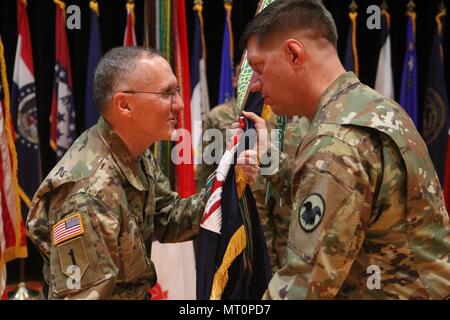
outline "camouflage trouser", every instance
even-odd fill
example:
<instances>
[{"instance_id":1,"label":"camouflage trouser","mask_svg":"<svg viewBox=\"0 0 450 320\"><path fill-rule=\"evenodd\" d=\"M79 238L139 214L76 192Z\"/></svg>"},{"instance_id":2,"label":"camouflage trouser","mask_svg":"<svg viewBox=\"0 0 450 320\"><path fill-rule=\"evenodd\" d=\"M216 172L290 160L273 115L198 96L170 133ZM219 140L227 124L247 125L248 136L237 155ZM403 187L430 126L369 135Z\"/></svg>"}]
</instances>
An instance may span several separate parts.
<instances>
[{"instance_id":1,"label":"camouflage trouser","mask_svg":"<svg viewBox=\"0 0 450 320\"><path fill-rule=\"evenodd\" d=\"M272 273L274 273L284 265L286 261L287 251L287 243L290 213L290 208L286 206L280 207L276 205L274 199L271 199L267 205L265 205L265 189L261 189L253 192L255 198L261 225L265 236Z\"/></svg>"}]
</instances>

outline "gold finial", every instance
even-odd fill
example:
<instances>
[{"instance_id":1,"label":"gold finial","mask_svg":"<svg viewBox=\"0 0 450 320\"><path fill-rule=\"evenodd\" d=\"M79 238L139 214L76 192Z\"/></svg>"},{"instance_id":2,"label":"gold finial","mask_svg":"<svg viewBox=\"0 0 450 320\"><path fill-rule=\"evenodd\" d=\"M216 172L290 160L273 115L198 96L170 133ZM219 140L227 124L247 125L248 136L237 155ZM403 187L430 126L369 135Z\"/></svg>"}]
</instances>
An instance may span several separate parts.
<instances>
[{"instance_id":1,"label":"gold finial","mask_svg":"<svg viewBox=\"0 0 450 320\"><path fill-rule=\"evenodd\" d=\"M387 12L388 8L388 5L386 0L383 0L382 5L381 3L381 8L382 10L386 10Z\"/></svg>"},{"instance_id":2,"label":"gold finial","mask_svg":"<svg viewBox=\"0 0 450 320\"><path fill-rule=\"evenodd\" d=\"M99 8L97 0L91 0L89 4L89 7L95 12L98 17L99 15Z\"/></svg>"},{"instance_id":3,"label":"gold finial","mask_svg":"<svg viewBox=\"0 0 450 320\"><path fill-rule=\"evenodd\" d=\"M203 10L203 1L201 0L194 0L193 10L199 12Z\"/></svg>"},{"instance_id":4,"label":"gold finial","mask_svg":"<svg viewBox=\"0 0 450 320\"><path fill-rule=\"evenodd\" d=\"M234 0L224 0L224 4L228 4L232 5L233 1Z\"/></svg>"},{"instance_id":5,"label":"gold finial","mask_svg":"<svg viewBox=\"0 0 450 320\"><path fill-rule=\"evenodd\" d=\"M415 4L413 0L409 0L408 4L407 5L407 10L411 12L414 11L415 7Z\"/></svg>"},{"instance_id":6,"label":"gold finial","mask_svg":"<svg viewBox=\"0 0 450 320\"><path fill-rule=\"evenodd\" d=\"M349 6L350 11L352 12L356 12L358 8L358 6L355 0L352 0L351 4Z\"/></svg>"},{"instance_id":7,"label":"gold finial","mask_svg":"<svg viewBox=\"0 0 450 320\"><path fill-rule=\"evenodd\" d=\"M60 8L60 9L64 11L65 9L65 5L64 1L58 0L54 0L54 3L58 5Z\"/></svg>"},{"instance_id":8,"label":"gold finial","mask_svg":"<svg viewBox=\"0 0 450 320\"><path fill-rule=\"evenodd\" d=\"M446 10L446 7L444 1L445 0L441 0L440 7L439 5L439 10L444 12L445 14Z\"/></svg>"}]
</instances>

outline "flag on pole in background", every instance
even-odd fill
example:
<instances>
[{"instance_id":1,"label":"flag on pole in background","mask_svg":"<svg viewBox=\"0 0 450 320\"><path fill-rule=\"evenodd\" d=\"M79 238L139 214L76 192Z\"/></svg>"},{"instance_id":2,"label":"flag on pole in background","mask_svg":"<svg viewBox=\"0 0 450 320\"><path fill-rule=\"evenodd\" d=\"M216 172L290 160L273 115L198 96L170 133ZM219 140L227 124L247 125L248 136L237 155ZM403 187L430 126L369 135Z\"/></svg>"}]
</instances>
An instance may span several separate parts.
<instances>
[{"instance_id":1,"label":"flag on pole in background","mask_svg":"<svg viewBox=\"0 0 450 320\"><path fill-rule=\"evenodd\" d=\"M225 15L224 24L224 29L222 45L222 53L220 74L220 78L219 95L218 104L221 104L229 100L234 98L233 73L233 38L231 21L232 5L232 0L224 0Z\"/></svg>"},{"instance_id":2,"label":"flag on pole in background","mask_svg":"<svg viewBox=\"0 0 450 320\"><path fill-rule=\"evenodd\" d=\"M181 97L184 103L184 108L183 112L178 119L178 129L183 129L190 134L184 136L178 140L178 144L183 144L185 147L180 150L179 158L187 160L176 165L176 189L181 197L187 197L195 193L195 185L193 161L192 153L191 124L190 89L189 61L185 7L185 2L181 0L173 0L174 28L174 57L175 71L179 86ZM188 155L183 153L188 151Z\"/></svg>"},{"instance_id":3,"label":"flag on pole in background","mask_svg":"<svg viewBox=\"0 0 450 320\"><path fill-rule=\"evenodd\" d=\"M57 159L61 159L64 154L74 141L76 137L75 116L74 102L73 97L69 50L66 31L66 24L65 3L59 0L54 0L56 7L56 12L55 35L56 39L55 48L56 52L55 57L55 69L50 122L51 126L50 131L50 144L52 148L56 153Z\"/></svg>"},{"instance_id":4,"label":"flag on pole in background","mask_svg":"<svg viewBox=\"0 0 450 320\"><path fill-rule=\"evenodd\" d=\"M0 86L0 156L1 160L0 171L0 296L3 294L6 283L6 263L17 258L27 258L27 253L25 227L22 219L19 195L19 188L17 176L17 157L14 139L13 125L11 120L9 91L7 78L3 44L0 37L0 73L1 77Z\"/></svg>"},{"instance_id":5,"label":"flag on pole in background","mask_svg":"<svg viewBox=\"0 0 450 320\"><path fill-rule=\"evenodd\" d=\"M18 169L19 189L21 201L21 212L26 215L31 204L31 199L41 182L42 178L39 137L38 130L38 118L36 100L36 92L31 42L28 19L26 10L27 4L25 0L17 0L18 39L15 57L11 103L12 120L14 125L15 133L15 139L18 162Z\"/></svg>"},{"instance_id":6,"label":"flag on pole in background","mask_svg":"<svg viewBox=\"0 0 450 320\"><path fill-rule=\"evenodd\" d=\"M173 28L172 9L172 2L163 0L154 0L155 8L155 44L156 48L165 59L171 63L173 68L173 38L171 37ZM155 158L157 159L163 171L170 181L172 186L175 186L175 168L171 158L172 141L161 141L154 144L153 149Z\"/></svg>"},{"instance_id":7,"label":"flag on pole in background","mask_svg":"<svg viewBox=\"0 0 450 320\"><path fill-rule=\"evenodd\" d=\"M416 14L414 11L414 5L411 1L408 5L407 18L407 33L406 50L404 59L403 68L401 87L400 97L399 101L401 106L406 110L417 128L419 128L418 117L418 100L417 65L415 41L416 18Z\"/></svg>"},{"instance_id":8,"label":"flag on pole in background","mask_svg":"<svg viewBox=\"0 0 450 320\"><path fill-rule=\"evenodd\" d=\"M379 56L375 84L375 90L376 90L383 95L389 98L394 99L394 88L392 68L391 59L391 53L390 26L390 15L387 10L386 2L383 2L381 14L381 28L380 32L381 38L381 48Z\"/></svg>"},{"instance_id":9,"label":"flag on pole in background","mask_svg":"<svg viewBox=\"0 0 450 320\"><path fill-rule=\"evenodd\" d=\"M94 101L93 90L93 81L95 69L102 55L101 43L98 18L99 16L99 9L97 1L90 1L89 5L91 10L90 13L90 34L88 58L88 63L86 79L85 108L85 119L84 123L85 129L89 128L95 124L100 116L96 105Z\"/></svg>"},{"instance_id":10,"label":"flag on pole in background","mask_svg":"<svg viewBox=\"0 0 450 320\"><path fill-rule=\"evenodd\" d=\"M422 118L421 132L427 147L442 186L444 181L446 166L447 146L449 123L449 108L445 80L444 68L443 49L442 43L444 26L445 9L441 9L435 18L436 22L436 30L434 34L429 60L425 99L424 108Z\"/></svg>"},{"instance_id":11,"label":"flag on pole in background","mask_svg":"<svg viewBox=\"0 0 450 320\"><path fill-rule=\"evenodd\" d=\"M137 44L135 32L135 16L134 9L135 5L133 0L129 0L126 4L127 16L126 26L123 44L123 46L136 46Z\"/></svg>"},{"instance_id":12,"label":"flag on pole in background","mask_svg":"<svg viewBox=\"0 0 450 320\"><path fill-rule=\"evenodd\" d=\"M177 299L196 300L195 283L196 279L193 240L179 243L160 243L155 240L152 244L152 257L158 277L158 282L150 291L152 300L161 299ZM184 111L178 120L178 128L182 128L191 133L190 86L188 49L187 42L185 7L185 2L181 0L173 0L173 25L175 73L181 90L180 94L184 104ZM187 197L195 193L195 187L193 171L192 152L188 153L189 162L176 165L176 188L181 197ZM162 31L156 41L157 45L161 46L166 57L170 62L170 25L168 25L171 9L170 2L162 1L155 4L162 7L160 19ZM186 140L182 140L186 148L192 151L190 135Z\"/></svg>"},{"instance_id":13,"label":"flag on pole in background","mask_svg":"<svg viewBox=\"0 0 450 320\"><path fill-rule=\"evenodd\" d=\"M209 101L206 71L206 52L205 41L203 31L203 18L202 14L203 8L203 0L194 0L195 21L194 40L192 53L190 78L191 84L191 120L192 138L194 157L194 163L197 164L201 163L202 159L201 145L202 129L202 121L204 120L209 109Z\"/></svg>"},{"instance_id":14,"label":"flag on pole in background","mask_svg":"<svg viewBox=\"0 0 450 320\"><path fill-rule=\"evenodd\" d=\"M356 36L357 32L357 15L358 17L357 8L358 8L356 2L352 0L350 7L350 11L348 15L350 20L350 22L347 39L344 63L344 68L348 71L353 71L357 77L359 75L359 61L358 56Z\"/></svg>"}]
</instances>

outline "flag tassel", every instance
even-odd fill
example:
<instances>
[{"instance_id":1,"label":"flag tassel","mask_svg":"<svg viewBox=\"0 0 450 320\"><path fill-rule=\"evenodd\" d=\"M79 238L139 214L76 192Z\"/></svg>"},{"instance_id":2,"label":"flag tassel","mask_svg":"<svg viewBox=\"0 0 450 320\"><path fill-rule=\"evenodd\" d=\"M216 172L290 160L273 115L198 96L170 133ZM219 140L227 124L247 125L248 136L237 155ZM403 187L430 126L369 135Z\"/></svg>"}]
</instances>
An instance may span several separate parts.
<instances>
[{"instance_id":1,"label":"flag tassel","mask_svg":"<svg viewBox=\"0 0 450 320\"><path fill-rule=\"evenodd\" d=\"M225 288L228 281L228 270L233 262L243 251L245 249L247 240L244 225L241 225L237 231L233 235L229 242L221 264L219 268L216 272L214 276L210 299L213 300L220 300L223 292Z\"/></svg>"}]
</instances>

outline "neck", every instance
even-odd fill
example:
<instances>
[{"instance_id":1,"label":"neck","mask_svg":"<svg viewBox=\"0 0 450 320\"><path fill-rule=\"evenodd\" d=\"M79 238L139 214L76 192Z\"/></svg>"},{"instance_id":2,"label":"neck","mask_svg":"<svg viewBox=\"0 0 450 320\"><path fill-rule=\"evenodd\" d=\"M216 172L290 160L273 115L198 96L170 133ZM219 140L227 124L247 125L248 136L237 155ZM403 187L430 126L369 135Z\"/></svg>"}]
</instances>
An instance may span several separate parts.
<instances>
[{"instance_id":1,"label":"neck","mask_svg":"<svg viewBox=\"0 0 450 320\"><path fill-rule=\"evenodd\" d=\"M308 73L311 77L308 82L310 84L309 91L310 92L309 97L305 103L307 103L306 110L310 110L309 114L306 115L311 121L319 106L319 102L321 97L329 86L341 75L346 72L341 63L337 55L335 55L324 57L311 61L311 67Z\"/></svg>"},{"instance_id":2,"label":"neck","mask_svg":"<svg viewBox=\"0 0 450 320\"><path fill-rule=\"evenodd\" d=\"M138 159L145 151L149 146L156 141L150 140L148 136L140 136L137 132L133 132L133 130L129 130L130 126L126 125L122 120L118 122L113 122L115 121L110 122L111 119L107 119L114 131L120 138L127 148L130 154L134 160Z\"/></svg>"}]
</instances>

